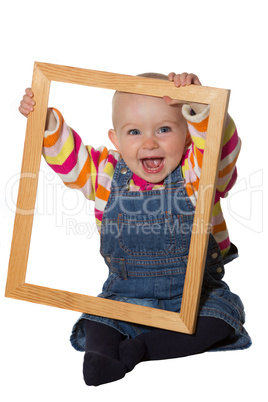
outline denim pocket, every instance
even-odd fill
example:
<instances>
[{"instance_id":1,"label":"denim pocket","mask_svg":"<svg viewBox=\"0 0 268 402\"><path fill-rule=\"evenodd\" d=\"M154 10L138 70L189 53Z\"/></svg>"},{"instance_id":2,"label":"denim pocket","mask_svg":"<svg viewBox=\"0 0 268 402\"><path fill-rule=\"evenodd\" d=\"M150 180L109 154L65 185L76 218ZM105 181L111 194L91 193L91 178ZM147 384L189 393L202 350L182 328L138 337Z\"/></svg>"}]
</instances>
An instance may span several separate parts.
<instances>
[{"instance_id":1,"label":"denim pocket","mask_svg":"<svg viewBox=\"0 0 268 402\"><path fill-rule=\"evenodd\" d=\"M175 246L175 233L171 229L168 215L164 213L152 216L144 215L134 216L122 214L118 215L118 227L120 248L124 250L128 255L137 256L161 256L169 254Z\"/></svg>"},{"instance_id":2,"label":"denim pocket","mask_svg":"<svg viewBox=\"0 0 268 402\"><path fill-rule=\"evenodd\" d=\"M120 214L118 218L118 228L120 248L124 250L128 255L135 256L162 256L175 253L176 254L181 254L187 252L191 234L191 220L185 220L182 215L173 215L168 212L152 216L140 215L135 217L128 215Z\"/></svg>"}]
</instances>

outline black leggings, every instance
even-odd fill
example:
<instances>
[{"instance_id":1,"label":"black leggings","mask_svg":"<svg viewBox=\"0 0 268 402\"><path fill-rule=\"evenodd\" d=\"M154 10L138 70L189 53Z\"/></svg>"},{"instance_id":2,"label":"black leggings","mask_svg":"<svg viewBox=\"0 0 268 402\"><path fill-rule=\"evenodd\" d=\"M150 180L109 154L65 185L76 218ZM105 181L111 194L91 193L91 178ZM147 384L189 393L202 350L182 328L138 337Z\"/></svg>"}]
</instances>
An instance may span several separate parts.
<instances>
[{"instance_id":1,"label":"black leggings","mask_svg":"<svg viewBox=\"0 0 268 402\"><path fill-rule=\"evenodd\" d=\"M85 320L86 340L86 347L84 359L83 370L84 379L86 384L95 386L118 380L124 377L126 373L131 371L136 365L142 361L167 359L181 357L201 353L227 338L233 330L231 326L221 320L209 317L199 317L196 331L194 335L190 335L159 329L153 329L147 333L143 333L132 339L127 339L117 330L107 325L97 322Z\"/></svg>"},{"instance_id":2,"label":"black leggings","mask_svg":"<svg viewBox=\"0 0 268 402\"><path fill-rule=\"evenodd\" d=\"M222 341L230 335L233 330L225 321L211 317L199 317L195 333L192 335L154 328L149 333L143 333L135 338L125 341L125 337L118 331L111 327L101 323L85 320L86 340L86 351L96 351L113 357L118 359L118 348L120 343L124 342L138 346L139 343L143 343L146 349L142 360L159 360L186 356L204 352L209 349L214 345Z\"/></svg>"},{"instance_id":3,"label":"black leggings","mask_svg":"<svg viewBox=\"0 0 268 402\"><path fill-rule=\"evenodd\" d=\"M233 328L226 323L225 321L211 317L199 317L197 328L195 333L191 335L169 331L161 329L154 329L149 333L145 333L138 336L137 339L141 340L145 343L146 349L144 360L157 360L174 358L197 354L204 352L227 338L233 332Z\"/></svg>"}]
</instances>

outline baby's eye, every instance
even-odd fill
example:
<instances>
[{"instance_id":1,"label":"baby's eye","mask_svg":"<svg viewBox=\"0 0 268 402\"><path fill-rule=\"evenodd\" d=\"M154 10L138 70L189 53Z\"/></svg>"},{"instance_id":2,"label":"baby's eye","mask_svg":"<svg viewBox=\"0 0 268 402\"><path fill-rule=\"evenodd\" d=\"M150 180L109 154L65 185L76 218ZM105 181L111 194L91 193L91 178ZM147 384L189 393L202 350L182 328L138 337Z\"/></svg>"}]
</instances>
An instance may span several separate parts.
<instances>
[{"instance_id":1,"label":"baby's eye","mask_svg":"<svg viewBox=\"0 0 268 402\"><path fill-rule=\"evenodd\" d=\"M167 133L171 131L171 128L169 127L166 126L162 127L159 129L159 133Z\"/></svg>"},{"instance_id":2,"label":"baby's eye","mask_svg":"<svg viewBox=\"0 0 268 402\"><path fill-rule=\"evenodd\" d=\"M140 133L141 132L137 129L132 129L128 131L128 134L131 135L139 135Z\"/></svg>"}]
</instances>

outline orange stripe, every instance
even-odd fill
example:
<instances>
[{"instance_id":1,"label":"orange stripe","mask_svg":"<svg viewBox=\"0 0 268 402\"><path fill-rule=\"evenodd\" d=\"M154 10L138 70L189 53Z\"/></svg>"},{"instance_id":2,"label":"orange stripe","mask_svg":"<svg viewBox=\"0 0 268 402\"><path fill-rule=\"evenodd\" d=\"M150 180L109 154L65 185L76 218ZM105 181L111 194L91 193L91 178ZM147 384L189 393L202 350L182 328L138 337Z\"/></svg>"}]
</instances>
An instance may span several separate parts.
<instances>
[{"instance_id":1,"label":"orange stripe","mask_svg":"<svg viewBox=\"0 0 268 402\"><path fill-rule=\"evenodd\" d=\"M71 188L83 188L89 178L91 172L90 161L89 155L76 181L75 182L67 183L63 183L66 185Z\"/></svg>"},{"instance_id":2,"label":"orange stripe","mask_svg":"<svg viewBox=\"0 0 268 402\"><path fill-rule=\"evenodd\" d=\"M238 154L235 159L223 169L224 170L219 171L218 176L219 178L223 178L224 177L232 171L235 166L238 156Z\"/></svg>"},{"instance_id":3,"label":"orange stripe","mask_svg":"<svg viewBox=\"0 0 268 402\"><path fill-rule=\"evenodd\" d=\"M48 148L54 146L57 142L60 136L62 129L63 121L64 121L62 117L57 109L52 109L57 113L59 120L59 127L57 131L53 134L45 138L44 137L43 145Z\"/></svg>"},{"instance_id":4,"label":"orange stripe","mask_svg":"<svg viewBox=\"0 0 268 402\"><path fill-rule=\"evenodd\" d=\"M194 192L190 183L187 183L186 188L187 193L190 198L194 193Z\"/></svg>"},{"instance_id":5,"label":"orange stripe","mask_svg":"<svg viewBox=\"0 0 268 402\"><path fill-rule=\"evenodd\" d=\"M198 164L198 165L201 169L203 160L203 155L197 147L195 147L195 153Z\"/></svg>"},{"instance_id":6,"label":"orange stripe","mask_svg":"<svg viewBox=\"0 0 268 402\"><path fill-rule=\"evenodd\" d=\"M196 165L194 157L195 156L197 160L198 166L198 167L202 168L203 157L202 153L197 149L199 148L194 147L194 153L193 151L190 155L190 158L189 158L192 165L193 170Z\"/></svg>"},{"instance_id":7,"label":"orange stripe","mask_svg":"<svg viewBox=\"0 0 268 402\"><path fill-rule=\"evenodd\" d=\"M213 233L217 233L227 230L226 222L224 220L223 222L217 225L214 225L213 228Z\"/></svg>"},{"instance_id":8,"label":"orange stripe","mask_svg":"<svg viewBox=\"0 0 268 402\"><path fill-rule=\"evenodd\" d=\"M193 122L188 123L191 125L198 131L201 132L205 132L207 131L208 123L209 116L201 122L197 123Z\"/></svg>"},{"instance_id":9,"label":"orange stripe","mask_svg":"<svg viewBox=\"0 0 268 402\"><path fill-rule=\"evenodd\" d=\"M192 183L192 187L194 188L194 191L198 191L199 185L199 181L200 181L197 177L197 180Z\"/></svg>"},{"instance_id":10,"label":"orange stripe","mask_svg":"<svg viewBox=\"0 0 268 402\"><path fill-rule=\"evenodd\" d=\"M107 201L109 197L110 193L110 191L108 190L100 184L99 183L96 195L99 199Z\"/></svg>"},{"instance_id":11,"label":"orange stripe","mask_svg":"<svg viewBox=\"0 0 268 402\"><path fill-rule=\"evenodd\" d=\"M109 153L107 148L105 147L102 152L99 159L99 164L105 159L107 158Z\"/></svg>"},{"instance_id":12,"label":"orange stripe","mask_svg":"<svg viewBox=\"0 0 268 402\"><path fill-rule=\"evenodd\" d=\"M192 196L194 193L194 192L198 191L199 181L199 180L198 178L195 182L189 183L186 184L186 189L188 196Z\"/></svg>"},{"instance_id":13,"label":"orange stripe","mask_svg":"<svg viewBox=\"0 0 268 402\"><path fill-rule=\"evenodd\" d=\"M60 136L60 130L57 131L57 132L45 138L44 139L43 143L44 147L50 148L50 147L54 146L57 142Z\"/></svg>"}]
</instances>

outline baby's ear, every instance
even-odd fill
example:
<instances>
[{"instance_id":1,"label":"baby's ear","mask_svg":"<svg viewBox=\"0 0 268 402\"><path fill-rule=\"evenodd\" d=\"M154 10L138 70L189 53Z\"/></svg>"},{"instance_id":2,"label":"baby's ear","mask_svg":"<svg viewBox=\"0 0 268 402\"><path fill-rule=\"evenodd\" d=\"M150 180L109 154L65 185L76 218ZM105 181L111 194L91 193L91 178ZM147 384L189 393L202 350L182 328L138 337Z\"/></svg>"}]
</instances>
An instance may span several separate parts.
<instances>
[{"instance_id":1,"label":"baby's ear","mask_svg":"<svg viewBox=\"0 0 268 402\"><path fill-rule=\"evenodd\" d=\"M108 136L110 140L113 144L115 147L119 152L120 154L120 148L118 140L118 137L116 131L114 129L110 129L108 132Z\"/></svg>"},{"instance_id":2,"label":"baby's ear","mask_svg":"<svg viewBox=\"0 0 268 402\"><path fill-rule=\"evenodd\" d=\"M191 136L189 132L189 130L187 130L185 145L185 152L191 144L192 142Z\"/></svg>"}]
</instances>

